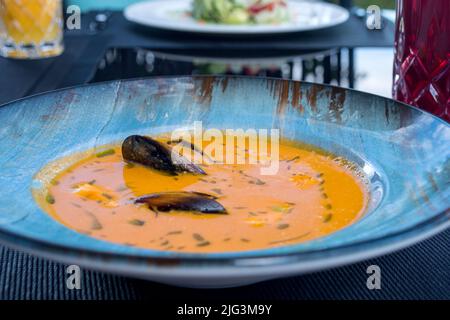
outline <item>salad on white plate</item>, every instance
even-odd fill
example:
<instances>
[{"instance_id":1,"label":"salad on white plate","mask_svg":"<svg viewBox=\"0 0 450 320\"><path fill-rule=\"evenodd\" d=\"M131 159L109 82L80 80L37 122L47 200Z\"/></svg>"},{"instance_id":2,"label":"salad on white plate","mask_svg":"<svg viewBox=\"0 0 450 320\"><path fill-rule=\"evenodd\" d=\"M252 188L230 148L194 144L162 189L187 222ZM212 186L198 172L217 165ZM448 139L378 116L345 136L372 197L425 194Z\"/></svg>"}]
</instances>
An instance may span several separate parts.
<instances>
[{"instance_id":1,"label":"salad on white plate","mask_svg":"<svg viewBox=\"0 0 450 320\"><path fill-rule=\"evenodd\" d=\"M242 24L279 24L289 22L290 18L288 7L288 2L283 0L193 0L192 5L192 15L194 19L208 23L227 24L237 25Z\"/></svg>"},{"instance_id":2,"label":"salad on white plate","mask_svg":"<svg viewBox=\"0 0 450 320\"><path fill-rule=\"evenodd\" d=\"M331 3L320 1L286 0L153 0L134 3L125 9L124 14L127 20L145 26L174 31L208 34L247 35L264 35L308 31L335 26L345 22L349 17L349 13L346 9Z\"/></svg>"}]
</instances>

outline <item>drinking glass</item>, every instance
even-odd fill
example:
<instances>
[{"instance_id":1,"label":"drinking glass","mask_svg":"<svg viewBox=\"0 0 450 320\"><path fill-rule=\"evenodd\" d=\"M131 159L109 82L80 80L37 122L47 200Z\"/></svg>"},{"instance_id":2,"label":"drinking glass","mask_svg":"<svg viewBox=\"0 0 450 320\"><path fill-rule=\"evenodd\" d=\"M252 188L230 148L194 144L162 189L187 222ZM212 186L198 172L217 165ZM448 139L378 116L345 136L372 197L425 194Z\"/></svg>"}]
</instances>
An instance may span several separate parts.
<instances>
[{"instance_id":1,"label":"drinking glass","mask_svg":"<svg viewBox=\"0 0 450 320\"><path fill-rule=\"evenodd\" d=\"M394 82L393 95L395 99L411 104L434 114L450 122L450 0L398 0L397 5L396 36L395 44L396 48L394 68Z\"/></svg>"},{"instance_id":2,"label":"drinking glass","mask_svg":"<svg viewBox=\"0 0 450 320\"><path fill-rule=\"evenodd\" d=\"M0 55L5 57L29 59L55 56L63 53L63 25L62 4L62 0L0 0Z\"/></svg>"}]
</instances>

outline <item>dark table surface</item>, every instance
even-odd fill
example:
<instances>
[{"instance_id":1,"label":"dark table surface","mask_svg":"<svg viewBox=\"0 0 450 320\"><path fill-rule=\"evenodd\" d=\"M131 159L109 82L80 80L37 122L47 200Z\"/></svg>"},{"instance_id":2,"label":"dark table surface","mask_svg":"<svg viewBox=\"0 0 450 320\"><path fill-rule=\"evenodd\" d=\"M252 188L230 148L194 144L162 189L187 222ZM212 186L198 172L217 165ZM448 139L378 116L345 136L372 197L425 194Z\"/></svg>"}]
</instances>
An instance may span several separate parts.
<instances>
[{"instance_id":1,"label":"dark table surface","mask_svg":"<svg viewBox=\"0 0 450 320\"><path fill-rule=\"evenodd\" d=\"M348 23L339 27L311 33L283 36L269 39L260 37L250 39L219 38L178 34L140 28L127 23L119 13L102 12L110 18L105 26L96 23L94 12L83 17L83 30L66 33L66 52L60 57L36 61L19 61L0 58L0 103L48 90L85 83L124 77L165 74L185 74L205 70L204 65L217 67L219 61L230 69L230 64L239 64L239 70L248 70L242 64L254 64L265 72L277 70L279 76L285 76L284 67L290 66L289 78L335 83L389 96L392 66L393 25L386 22L384 30L368 31L361 20L353 16ZM0 299L110 299L189 300L200 299L215 302L240 299L288 300L299 299L450 299L450 229L439 235L409 248L382 257L335 269L301 276L267 282L240 288L213 290L198 290L178 288L86 270L82 274L81 290L67 290L66 285L66 270L64 265L36 257L0 246ZM368 290L366 284L368 275L366 271L369 265L379 265L382 273L382 290ZM260 52L258 59L243 62L234 57L252 51ZM135 62L143 54L146 59L153 57L151 63L143 64L147 74L137 70L141 64ZM327 69L337 72L329 61L337 59L339 76L326 76ZM310 64L323 68L325 72L304 72ZM350 81L342 79L341 74L353 77ZM224 59L224 55L232 55L233 59ZM260 67L269 61L271 67ZM130 51L133 64L129 65ZM170 53L161 58L161 52ZM203 62L199 64L199 51Z\"/></svg>"},{"instance_id":2,"label":"dark table surface","mask_svg":"<svg viewBox=\"0 0 450 320\"><path fill-rule=\"evenodd\" d=\"M325 51L335 48L388 47L393 46L393 24L386 22L383 30L368 30L362 19L352 15L348 22L334 28L296 34L265 37L215 37L204 35L184 34L140 27L126 21L120 12L100 12L85 14L82 19L82 30L67 31L65 38L65 52L60 57L35 61L6 60L0 57L0 86L1 90L0 99L0 104L25 96L64 87L76 85L87 82L94 76L95 67L104 55L107 48L125 48L142 47L154 50L181 54L187 51L207 51L211 54L216 55L222 53L229 55L246 55L252 52L262 55L295 55L300 53ZM96 22L97 15L105 15L109 18L106 23L102 24Z\"/></svg>"}]
</instances>

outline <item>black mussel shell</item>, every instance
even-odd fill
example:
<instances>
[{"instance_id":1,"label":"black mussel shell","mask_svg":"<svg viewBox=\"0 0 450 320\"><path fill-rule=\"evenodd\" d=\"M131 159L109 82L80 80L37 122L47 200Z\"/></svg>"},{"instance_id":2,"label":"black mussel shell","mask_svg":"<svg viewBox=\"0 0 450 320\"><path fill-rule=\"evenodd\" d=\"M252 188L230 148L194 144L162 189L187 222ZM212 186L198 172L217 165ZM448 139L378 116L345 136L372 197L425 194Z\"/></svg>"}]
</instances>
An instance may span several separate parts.
<instances>
[{"instance_id":1,"label":"black mussel shell","mask_svg":"<svg viewBox=\"0 0 450 320\"><path fill-rule=\"evenodd\" d=\"M216 197L207 194L195 192L164 192L162 193L155 193L141 197L135 200L135 203L140 204L146 204L148 208L156 212L183 211L187 211L208 214L227 214L226 210L220 203L216 201Z\"/></svg>"},{"instance_id":2,"label":"black mussel shell","mask_svg":"<svg viewBox=\"0 0 450 320\"><path fill-rule=\"evenodd\" d=\"M122 156L127 161L138 163L143 165L169 174L176 175L179 173L186 172L203 175L206 174L201 168L180 155L172 152L171 148L165 144L146 136L132 135L125 139L122 145Z\"/></svg>"}]
</instances>

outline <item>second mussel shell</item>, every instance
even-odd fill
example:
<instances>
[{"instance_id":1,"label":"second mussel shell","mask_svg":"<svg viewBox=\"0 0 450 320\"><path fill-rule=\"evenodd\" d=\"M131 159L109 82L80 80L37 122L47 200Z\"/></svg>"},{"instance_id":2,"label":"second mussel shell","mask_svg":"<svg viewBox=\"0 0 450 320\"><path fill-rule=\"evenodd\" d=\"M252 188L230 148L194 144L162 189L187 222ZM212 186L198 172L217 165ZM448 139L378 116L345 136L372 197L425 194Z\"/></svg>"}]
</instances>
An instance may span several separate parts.
<instances>
[{"instance_id":1,"label":"second mussel shell","mask_svg":"<svg viewBox=\"0 0 450 320\"><path fill-rule=\"evenodd\" d=\"M216 201L216 197L207 194L196 192L182 192L166 192L150 194L139 198L135 200L135 204L146 204L148 208L155 212L183 211L187 211L196 213L213 214L227 214L226 210L220 203Z\"/></svg>"}]
</instances>

